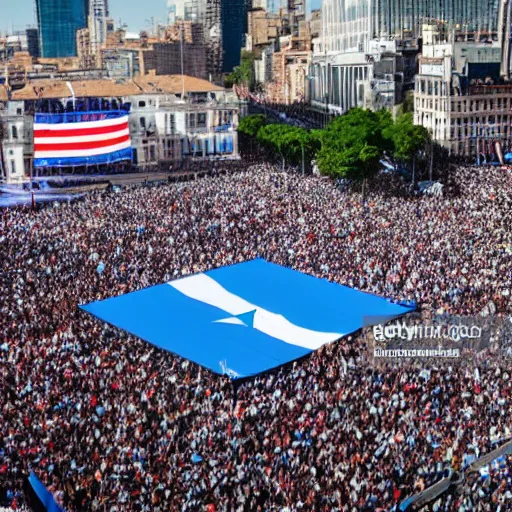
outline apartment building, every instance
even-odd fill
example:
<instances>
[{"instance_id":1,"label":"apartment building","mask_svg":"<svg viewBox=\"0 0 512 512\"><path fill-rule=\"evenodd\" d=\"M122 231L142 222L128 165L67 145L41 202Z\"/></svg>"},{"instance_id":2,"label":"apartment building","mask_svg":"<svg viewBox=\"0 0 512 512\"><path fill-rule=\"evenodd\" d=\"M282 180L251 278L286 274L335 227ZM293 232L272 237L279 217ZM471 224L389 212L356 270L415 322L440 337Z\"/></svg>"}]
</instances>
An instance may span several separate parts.
<instances>
[{"instance_id":1,"label":"apartment building","mask_svg":"<svg viewBox=\"0 0 512 512\"><path fill-rule=\"evenodd\" d=\"M201 79L178 75L147 75L128 80L94 79L87 80L63 81L50 79L29 81L24 88L9 92L0 86L1 166L1 177L4 181L13 182L20 181L34 174L57 172L51 169L33 169L33 138L34 114L44 113L63 117L76 111L91 111L98 112L123 109L129 110L129 125L133 164L142 169L173 167L188 158L199 159L238 158L237 128L238 124L238 101L234 93ZM83 167L59 169L59 173L78 173L86 171Z\"/></svg>"}]
</instances>

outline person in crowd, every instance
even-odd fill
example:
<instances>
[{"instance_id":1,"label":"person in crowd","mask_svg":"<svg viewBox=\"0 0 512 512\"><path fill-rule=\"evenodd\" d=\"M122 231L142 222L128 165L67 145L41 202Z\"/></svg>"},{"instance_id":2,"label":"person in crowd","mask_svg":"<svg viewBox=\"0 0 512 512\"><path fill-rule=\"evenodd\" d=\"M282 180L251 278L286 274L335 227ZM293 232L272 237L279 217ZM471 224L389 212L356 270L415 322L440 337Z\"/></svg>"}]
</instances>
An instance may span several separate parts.
<instances>
[{"instance_id":1,"label":"person in crowd","mask_svg":"<svg viewBox=\"0 0 512 512\"><path fill-rule=\"evenodd\" d=\"M512 311L512 202L510 178L494 169L458 167L446 185L445 197L412 197L394 176L377 176L363 205L359 194L320 177L301 177L262 163L232 172L228 163L218 162L216 175L190 182L90 193L82 200L37 209L3 209L0 219L0 507L23 507L23 481L32 469L67 511L351 512L397 511L401 500L441 479L449 469L458 470L511 436L512 365L509 352L498 346L464 361L412 360L394 364L371 359L365 337L358 333L321 348L309 358L242 384L235 397L231 381L117 330L79 310L78 305L129 292L190 274L258 257L367 292L399 300L414 300L422 312L457 315L494 315L507 321ZM512 510L512 460L509 456L467 485L464 494L451 493L432 505L436 512Z\"/></svg>"}]
</instances>

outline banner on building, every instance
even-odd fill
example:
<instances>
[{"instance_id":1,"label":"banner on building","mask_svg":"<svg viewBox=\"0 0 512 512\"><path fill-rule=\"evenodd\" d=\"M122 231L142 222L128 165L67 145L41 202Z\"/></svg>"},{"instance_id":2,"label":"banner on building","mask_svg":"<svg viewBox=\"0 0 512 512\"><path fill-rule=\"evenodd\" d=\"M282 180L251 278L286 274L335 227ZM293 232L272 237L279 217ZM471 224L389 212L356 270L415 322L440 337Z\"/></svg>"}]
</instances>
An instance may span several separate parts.
<instances>
[{"instance_id":1,"label":"banner on building","mask_svg":"<svg viewBox=\"0 0 512 512\"><path fill-rule=\"evenodd\" d=\"M36 114L34 122L34 167L68 167L107 164L132 159L132 149L129 131L128 116L127 111L109 111L107 112L86 112L67 114Z\"/></svg>"},{"instance_id":2,"label":"banner on building","mask_svg":"<svg viewBox=\"0 0 512 512\"><path fill-rule=\"evenodd\" d=\"M216 134L215 139L215 150L217 154L229 153L233 153L233 138L232 134Z\"/></svg>"}]
</instances>

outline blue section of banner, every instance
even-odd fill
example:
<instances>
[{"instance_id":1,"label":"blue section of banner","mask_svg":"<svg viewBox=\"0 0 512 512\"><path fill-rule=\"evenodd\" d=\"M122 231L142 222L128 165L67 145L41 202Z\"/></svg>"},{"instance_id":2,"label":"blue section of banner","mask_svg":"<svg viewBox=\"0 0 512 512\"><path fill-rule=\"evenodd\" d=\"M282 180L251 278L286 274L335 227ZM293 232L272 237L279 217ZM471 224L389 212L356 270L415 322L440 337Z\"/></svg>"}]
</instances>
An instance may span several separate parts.
<instances>
[{"instance_id":1,"label":"blue section of banner","mask_svg":"<svg viewBox=\"0 0 512 512\"><path fill-rule=\"evenodd\" d=\"M218 126L214 128L214 131L217 132L224 132L228 131L233 128L233 127L231 123L229 123L227 124Z\"/></svg>"},{"instance_id":2,"label":"blue section of banner","mask_svg":"<svg viewBox=\"0 0 512 512\"><path fill-rule=\"evenodd\" d=\"M35 493L41 502L48 512L66 512L61 507L57 505L53 496L46 488L37 477L33 471L32 471L28 479Z\"/></svg>"},{"instance_id":3,"label":"blue section of banner","mask_svg":"<svg viewBox=\"0 0 512 512\"><path fill-rule=\"evenodd\" d=\"M34 167L68 167L105 164L127 160L132 161L132 156L133 152L132 148L127 148L122 150L100 155L85 157L72 157L50 158L44 158L34 159Z\"/></svg>"},{"instance_id":4,"label":"blue section of banner","mask_svg":"<svg viewBox=\"0 0 512 512\"><path fill-rule=\"evenodd\" d=\"M254 326L254 308L238 315L232 315L219 307L192 298L169 284L163 284L135 292L82 306L85 311L152 344L200 364L217 373L224 373L233 378L252 376L295 360L312 352L310 348L294 344L280 336L279 328L272 331L272 319L268 325L270 330L260 329ZM291 323L294 327L322 333L339 333L341 338L363 327L366 317L375 317L377 323L397 317L411 311L411 307L404 307L382 298L339 285L258 259L206 272L206 276L235 296Z\"/></svg>"},{"instance_id":5,"label":"blue section of banner","mask_svg":"<svg viewBox=\"0 0 512 512\"><path fill-rule=\"evenodd\" d=\"M217 134L215 137L215 141L216 153L233 153L233 138L232 134Z\"/></svg>"}]
</instances>

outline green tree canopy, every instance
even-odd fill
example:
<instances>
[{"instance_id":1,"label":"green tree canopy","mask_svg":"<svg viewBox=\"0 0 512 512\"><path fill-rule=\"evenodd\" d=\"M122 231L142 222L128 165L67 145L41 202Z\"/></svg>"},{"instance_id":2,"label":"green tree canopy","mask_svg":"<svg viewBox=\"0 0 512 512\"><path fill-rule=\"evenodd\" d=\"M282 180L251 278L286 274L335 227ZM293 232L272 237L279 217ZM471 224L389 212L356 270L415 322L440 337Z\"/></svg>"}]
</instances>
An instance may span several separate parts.
<instances>
[{"instance_id":1,"label":"green tree canopy","mask_svg":"<svg viewBox=\"0 0 512 512\"><path fill-rule=\"evenodd\" d=\"M387 155L391 156L393 152L394 148L392 129L394 125L394 121L391 113L388 109L384 109L384 108L376 112L382 135L383 140L382 141L383 145L382 148Z\"/></svg>"},{"instance_id":2,"label":"green tree canopy","mask_svg":"<svg viewBox=\"0 0 512 512\"><path fill-rule=\"evenodd\" d=\"M412 113L409 112L401 114L390 128L388 132L393 143L394 148L393 153L394 159L409 164L417 153L426 146L430 139L429 131L424 126L414 125Z\"/></svg>"},{"instance_id":3,"label":"green tree canopy","mask_svg":"<svg viewBox=\"0 0 512 512\"><path fill-rule=\"evenodd\" d=\"M247 135L251 137L256 137L260 128L261 128L267 124L266 116L262 114L254 114L241 118L238 127L238 131Z\"/></svg>"},{"instance_id":4,"label":"green tree canopy","mask_svg":"<svg viewBox=\"0 0 512 512\"><path fill-rule=\"evenodd\" d=\"M226 83L231 84L244 85L250 88L254 85L254 54L242 49L240 65L235 67L232 73L229 74L227 78Z\"/></svg>"},{"instance_id":5,"label":"green tree canopy","mask_svg":"<svg viewBox=\"0 0 512 512\"><path fill-rule=\"evenodd\" d=\"M263 126L258 132L257 138L265 147L280 156L284 164L286 162L293 164L301 163L303 151L305 160L310 162L318 148L317 137L312 135L309 131L305 129L284 124L271 124Z\"/></svg>"},{"instance_id":6,"label":"green tree canopy","mask_svg":"<svg viewBox=\"0 0 512 512\"><path fill-rule=\"evenodd\" d=\"M383 126L387 127L392 121L390 115L383 112L374 112L356 107L343 115L332 120L321 135L321 148L318 152L317 159L320 171L326 175L338 178L343 177L352 179L363 180L376 173L380 167L379 161L385 149L390 144L383 135Z\"/></svg>"}]
</instances>

